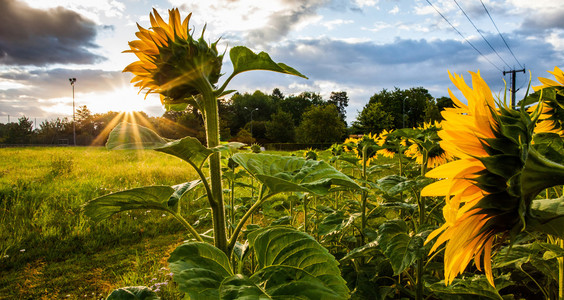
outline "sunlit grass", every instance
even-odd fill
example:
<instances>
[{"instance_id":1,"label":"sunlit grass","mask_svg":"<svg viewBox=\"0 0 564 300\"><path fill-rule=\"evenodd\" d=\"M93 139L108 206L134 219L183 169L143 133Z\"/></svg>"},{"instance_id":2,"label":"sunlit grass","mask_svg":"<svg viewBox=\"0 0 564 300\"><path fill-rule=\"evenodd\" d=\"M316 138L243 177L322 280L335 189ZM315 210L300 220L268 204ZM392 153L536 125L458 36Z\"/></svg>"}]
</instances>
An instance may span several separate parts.
<instances>
[{"instance_id":1,"label":"sunlit grass","mask_svg":"<svg viewBox=\"0 0 564 300\"><path fill-rule=\"evenodd\" d=\"M12 148L0 149L0 241L0 295L11 295L16 298L37 298L41 295L57 298L62 298L68 295L72 298L105 294L118 286L144 283L149 286L151 280L166 263L160 261L167 249L185 238L185 231L176 221L159 212L137 211L121 214L99 224L94 224L80 213L80 205L91 199L111 192L148 185L172 185L195 179L196 175L187 164L177 158L160 153L145 151L108 151L103 148ZM184 206L184 211L189 215L190 208Z\"/></svg>"}]
</instances>

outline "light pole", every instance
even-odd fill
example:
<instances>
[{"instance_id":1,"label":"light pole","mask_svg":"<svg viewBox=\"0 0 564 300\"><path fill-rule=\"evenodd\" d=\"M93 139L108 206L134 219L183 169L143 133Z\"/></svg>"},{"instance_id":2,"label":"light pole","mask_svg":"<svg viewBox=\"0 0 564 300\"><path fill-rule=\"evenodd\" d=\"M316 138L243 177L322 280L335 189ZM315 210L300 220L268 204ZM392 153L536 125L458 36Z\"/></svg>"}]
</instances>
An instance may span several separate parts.
<instances>
[{"instance_id":1,"label":"light pole","mask_svg":"<svg viewBox=\"0 0 564 300\"><path fill-rule=\"evenodd\" d=\"M75 121L75 102L74 89L74 85L76 81L76 78L69 78L69 81L72 87L73 105L73 142L75 147L76 145L76 138Z\"/></svg>"},{"instance_id":2,"label":"light pole","mask_svg":"<svg viewBox=\"0 0 564 300\"><path fill-rule=\"evenodd\" d=\"M251 115L250 128L251 140L253 136L253 112L258 110L258 108L254 108L256 109L251 110L251 114L249 115Z\"/></svg>"},{"instance_id":3,"label":"light pole","mask_svg":"<svg viewBox=\"0 0 564 300\"><path fill-rule=\"evenodd\" d=\"M402 118L403 124L402 128L405 128L405 102L406 98L407 98L409 97L405 97L404 99L403 97L402 113Z\"/></svg>"}]
</instances>

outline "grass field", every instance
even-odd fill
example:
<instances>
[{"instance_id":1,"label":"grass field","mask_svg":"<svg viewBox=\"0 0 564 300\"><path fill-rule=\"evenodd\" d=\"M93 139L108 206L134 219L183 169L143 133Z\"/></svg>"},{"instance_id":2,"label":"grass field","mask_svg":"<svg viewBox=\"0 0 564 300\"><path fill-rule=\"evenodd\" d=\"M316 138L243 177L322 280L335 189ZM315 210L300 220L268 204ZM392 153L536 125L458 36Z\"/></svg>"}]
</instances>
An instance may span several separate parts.
<instances>
[{"instance_id":1,"label":"grass field","mask_svg":"<svg viewBox=\"0 0 564 300\"><path fill-rule=\"evenodd\" d=\"M95 224L81 214L80 205L93 198L115 191L149 185L172 185L196 179L196 175L187 164L174 157L155 152L143 151L108 151L103 148L10 148L0 149L0 299L51 299L56 298L79 299L98 299L105 296L116 287L134 285L153 285L171 280L166 269L166 254L185 238L186 234L182 226L170 217L158 212L136 211L113 216L110 220ZM163 285L163 296L170 299L177 298L173 290ZM190 209L195 211L199 208L196 202Z\"/></svg>"}]
</instances>

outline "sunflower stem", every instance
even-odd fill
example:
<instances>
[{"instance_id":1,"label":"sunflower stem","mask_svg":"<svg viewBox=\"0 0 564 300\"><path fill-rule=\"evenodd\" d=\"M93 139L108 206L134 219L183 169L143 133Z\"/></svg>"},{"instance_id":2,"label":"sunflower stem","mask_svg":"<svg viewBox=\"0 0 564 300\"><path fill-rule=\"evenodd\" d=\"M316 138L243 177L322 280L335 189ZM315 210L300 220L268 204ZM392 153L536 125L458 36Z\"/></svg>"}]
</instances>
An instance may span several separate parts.
<instances>
[{"instance_id":1,"label":"sunflower stem","mask_svg":"<svg viewBox=\"0 0 564 300\"><path fill-rule=\"evenodd\" d=\"M558 282L558 299L560 300L564 299L564 259L563 257L559 257L557 258L559 275L558 277L559 281ZM562 248L564 248L564 240L562 239L557 239L558 245Z\"/></svg>"},{"instance_id":2,"label":"sunflower stem","mask_svg":"<svg viewBox=\"0 0 564 300\"><path fill-rule=\"evenodd\" d=\"M361 240L361 245L365 244L364 230L365 231L367 221L366 212L367 192L363 188L361 199L361 206L362 204L361 213L362 214L361 221L361 230L360 234ZM366 160L367 152L367 146L364 146L362 150L362 174L363 186L365 186L365 183L367 179L367 158Z\"/></svg>"},{"instance_id":3,"label":"sunflower stem","mask_svg":"<svg viewBox=\"0 0 564 300\"><path fill-rule=\"evenodd\" d=\"M223 199L222 181L221 174L221 164L220 166L221 154L215 151L209 158L209 169L212 195L214 200L211 206L212 212L212 218L214 233L214 245L229 256L227 241L226 228L225 211ZM206 90L202 89L202 95L205 108L205 120L207 144L208 148L212 148L219 145L219 117L217 100L210 83L200 85L208 87Z\"/></svg>"},{"instance_id":4,"label":"sunflower stem","mask_svg":"<svg viewBox=\"0 0 564 300\"><path fill-rule=\"evenodd\" d=\"M425 270L425 262L423 257L417 260L416 289L416 299L419 300L423 299L423 274ZM422 197L419 192L417 199L419 207L419 229L425 222L425 197ZM421 168L421 175L424 176L427 171L428 158L429 159L428 151L424 150L423 153L423 158Z\"/></svg>"}]
</instances>

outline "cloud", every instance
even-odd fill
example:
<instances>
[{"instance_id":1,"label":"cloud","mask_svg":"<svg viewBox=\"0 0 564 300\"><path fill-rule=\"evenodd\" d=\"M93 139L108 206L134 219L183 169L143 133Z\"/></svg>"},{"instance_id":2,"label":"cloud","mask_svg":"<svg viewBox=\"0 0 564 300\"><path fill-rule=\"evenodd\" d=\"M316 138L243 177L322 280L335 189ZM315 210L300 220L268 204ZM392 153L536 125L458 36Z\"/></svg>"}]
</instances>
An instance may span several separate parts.
<instances>
[{"instance_id":1,"label":"cloud","mask_svg":"<svg viewBox=\"0 0 564 300\"><path fill-rule=\"evenodd\" d=\"M334 19L336 20L327 21L322 23L322 25L326 27L328 30L332 30L336 27L341 25L350 24L354 23L354 21L352 20Z\"/></svg>"},{"instance_id":2,"label":"cloud","mask_svg":"<svg viewBox=\"0 0 564 300\"><path fill-rule=\"evenodd\" d=\"M65 64L90 64L103 60L103 58L91 52L90 49L99 47L93 42L96 36L96 25L91 21L74 12L61 7L44 10L35 9L15 0L0 0L0 19L2 19L2 26L0 26L0 64L7 65L28 65L43 66L56 63Z\"/></svg>"},{"instance_id":3,"label":"cloud","mask_svg":"<svg viewBox=\"0 0 564 300\"><path fill-rule=\"evenodd\" d=\"M397 14L399 11L399 6L397 5L395 5L392 9L387 12L393 15Z\"/></svg>"}]
</instances>

